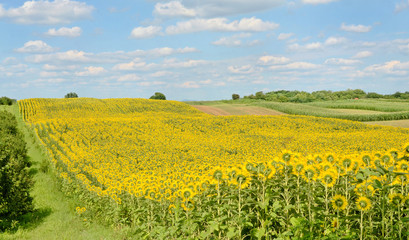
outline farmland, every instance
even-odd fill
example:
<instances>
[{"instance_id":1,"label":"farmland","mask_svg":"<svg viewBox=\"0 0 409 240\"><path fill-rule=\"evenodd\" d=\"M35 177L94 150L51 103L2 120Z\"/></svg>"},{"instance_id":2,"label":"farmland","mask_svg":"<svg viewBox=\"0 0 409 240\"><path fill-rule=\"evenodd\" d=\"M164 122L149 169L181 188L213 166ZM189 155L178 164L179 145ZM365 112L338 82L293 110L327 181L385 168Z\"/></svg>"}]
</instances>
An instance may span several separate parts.
<instances>
[{"instance_id":1,"label":"farmland","mask_svg":"<svg viewBox=\"0 0 409 240\"><path fill-rule=\"evenodd\" d=\"M351 121L292 115L276 116L238 116L216 117L208 115L180 102L137 99L27 99L19 102L21 113L27 123L33 127L46 150L54 168L61 180L64 192L79 199L82 204L76 211L79 216L133 229L132 237L165 238L237 239L241 238L308 237L337 238L341 236L353 238L377 236L392 237L404 237L407 231L407 207L404 203L408 193L406 181L407 130L368 125ZM388 197L398 201L397 207L386 201ZM371 222L370 227L362 228L363 220Z\"/></svg>"},{"instance_id":2,"label":"farmland","mask_svg":"<svg viewBox=\"0 0 409 240\"><path fill-rule=\"evenodd\" d=\"M405 120L409 119L409 101L405 100L401 100L379 99L375 100L371 99L343 100L302 103L280 102L276 102L260 100L244 99L238 100L206 101L186 102L193 106L205 106L223 110L227 110L228 113L224 113L224 115L246 115L245 111L240 111L240 108L249 108L253 107L270 109L274 111L269 115L286 114L301 115L331 118L347 119L349 120L365 122L382 122L381 125L388 125L388 121L392 121ZM392 122L391 126L400 126L396 122Z\"/></svg>"}]
</instances>

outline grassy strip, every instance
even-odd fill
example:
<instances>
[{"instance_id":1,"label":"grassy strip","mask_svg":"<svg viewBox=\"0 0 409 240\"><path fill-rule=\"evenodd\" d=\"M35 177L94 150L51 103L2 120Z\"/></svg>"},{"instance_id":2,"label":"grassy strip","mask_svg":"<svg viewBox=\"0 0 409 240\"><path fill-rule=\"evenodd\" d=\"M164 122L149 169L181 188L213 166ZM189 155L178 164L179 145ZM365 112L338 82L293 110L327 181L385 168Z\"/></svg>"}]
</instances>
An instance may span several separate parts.
<instances>
[{"instance_id":1,"label":"grassy strip","mask_svg":"<svg viewBox=\"0 0 409 240\"><path fill-rule=\"evenodd\" d=\"M409 111L409 102L395 101L374 100L370 99L361 99L359 100L350 100L332 101L316 102L308 103L307 105L326 108L347 109L354 109L367 110L385 112L396 112Z\"/></svg>"},{"instance_id":2,"label":"grassy strip","mask_svg":"<svg viewBox=\"0 0 409 240\"><path fill-rule=\"evenodd\" d=\"M53 172L48 167L46 156L40 147L30 128L26 127L19 114L17 104L10 107L4 106L0 108L11 112L15 114L18 120L20 130L24 133L27 144L28 152L32 165L30 171L36 183L30 193L34 197L35 211L22 217L20 221L16 223L15 228L4 233L0 233L0 238L5 240L12 239L82 239L123 239L124 237L107 227L91 222L87 219L81 217L76 213L75 209L79 204L75 199L67 198L60 190L60 185Z\"/></svg>"}]
</instances>

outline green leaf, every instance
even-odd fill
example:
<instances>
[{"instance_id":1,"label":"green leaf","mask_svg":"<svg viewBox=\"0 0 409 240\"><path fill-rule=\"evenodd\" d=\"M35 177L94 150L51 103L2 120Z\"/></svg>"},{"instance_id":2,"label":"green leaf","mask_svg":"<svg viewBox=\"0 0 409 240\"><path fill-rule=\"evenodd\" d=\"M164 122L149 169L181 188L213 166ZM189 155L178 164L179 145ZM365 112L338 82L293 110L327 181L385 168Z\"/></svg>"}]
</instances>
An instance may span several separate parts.
<instances>
[{"instance_id":1,"label":"green leaf","mask_svg":"<svg viewBox=\"0 0 409 240\"><path fill-rule=\"evenodd\" d=\"M235 227L230 227L229 226L228 231L226 235L227 238L232 238L237 235L237 232Z\"/></svg>"}]
</instances>

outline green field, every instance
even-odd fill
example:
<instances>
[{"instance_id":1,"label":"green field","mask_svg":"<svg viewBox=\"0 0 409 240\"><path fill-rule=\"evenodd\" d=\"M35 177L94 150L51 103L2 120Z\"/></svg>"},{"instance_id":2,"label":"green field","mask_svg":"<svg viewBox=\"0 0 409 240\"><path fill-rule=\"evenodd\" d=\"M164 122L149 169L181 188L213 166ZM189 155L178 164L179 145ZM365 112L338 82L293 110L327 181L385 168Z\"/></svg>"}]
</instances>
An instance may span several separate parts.
<instances>
[{"instance_id":1,"label":"green field","mask_svg":"<svg viewBox=\"0 0 409 240\"><path fill-rule=\"evenodd\" d=\"M409 119L409 101L397 100L370 99L344 100L306 103L293 103L285 102L285 103L260 100L239 99L241 100L209 101L186 102L191 105L198 105L213 106L223 108L228 108L228 105L235 106L241 105L244 106L254 106L267 108L287 114L302 115L321 117L345 119L356 121L368 122L371 121L385 121Z\"/></svg>"}]
</instances>

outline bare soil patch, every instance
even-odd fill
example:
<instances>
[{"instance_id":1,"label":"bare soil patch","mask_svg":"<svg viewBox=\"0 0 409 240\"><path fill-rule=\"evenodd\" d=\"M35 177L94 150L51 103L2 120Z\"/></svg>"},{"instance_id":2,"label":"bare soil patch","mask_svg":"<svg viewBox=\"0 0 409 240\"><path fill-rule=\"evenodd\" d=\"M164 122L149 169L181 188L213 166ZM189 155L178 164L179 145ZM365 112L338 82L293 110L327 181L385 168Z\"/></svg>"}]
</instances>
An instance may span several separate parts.
<instances>
[{"instance_id":1,"label":"bare soil patch","mask_svg":"<svg viewBox=\"0 0 409 240\"><path fill-rule=\"evenodd\" d=\"M217 116L226 116L231 115L230 113L219 108L211 106L199 105L190 105L193 107L205 113Z\"/></svg>"},{"instance_id":2,"label":"bare soil patch","mask_svg":"<svg viewBox=\"0 0 409 240\"><path fill-rule=\"evenodd\" d=\"M206 106L204 105L192 105L192 107L194 107L199 110L206 113L217 116L239 115L281 115L285 114L271 109L260 107L255 106L231 105L225 104L223 105Z\"/></svg>"}]
</instances>

